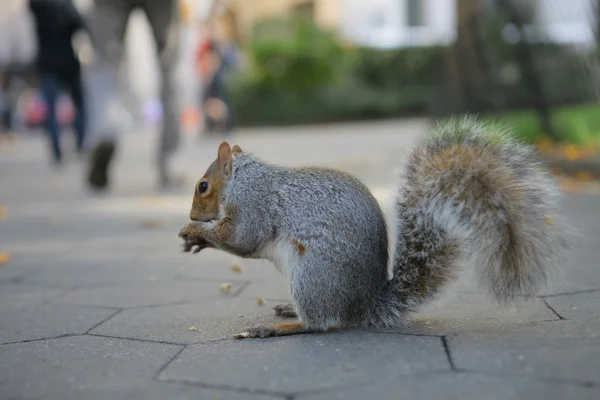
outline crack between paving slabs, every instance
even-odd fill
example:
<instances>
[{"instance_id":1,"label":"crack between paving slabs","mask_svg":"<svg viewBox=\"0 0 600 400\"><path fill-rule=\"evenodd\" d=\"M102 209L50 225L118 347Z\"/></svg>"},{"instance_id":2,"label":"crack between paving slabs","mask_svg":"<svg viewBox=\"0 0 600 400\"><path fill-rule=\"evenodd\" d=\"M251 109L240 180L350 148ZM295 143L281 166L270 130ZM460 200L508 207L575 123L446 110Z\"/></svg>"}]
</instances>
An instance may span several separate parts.
<instances>
[{"instance_id":1,"label":"crack between paving slabs","mask_svg":"<svg viewBox=\"0 0 600 400\"><path fill-rule=\"evenodd\" d=\"M97 328L101 325L114 317L123 311L123 309L117 309L107 317L102 320L93 326L84 333L86 334L90 334L91 331Z\"/></svg>"},{"instance_id":2,"label":"crack between paving slabs","mask_svg":"<svg viewBox=\"0 0 600 400\"><path fill-rule=\"evenodd\" d=\"M179 346L183 346L184 348L188 344L174 342L146 339L135 338L110 335L91 333L86 333L79 336L88 336L104 338L124 340L131 341L146 343L161 344Z\"/></svg>"},{"instance_id":3,"label":"crack between paving slabs","mask_svg":"<svg viewBox=\"0 0 600 400\"><path fill-rule=\"evenodd\" d=\"M566 318L564 317L554 308L544 299L542 299L543 302L547 307L549 309L557 316L559 320L566 320Z\"/></svg>"},{"instance_id":4,"label":"crack between paving slabs","mask_svg":"<svg viewBox=\"0 0 600 400\"><path fill-rule=\"evenodd\" d=\"M0 346L10 345L35 342L48 340L52 340L70 337L76 337L86 335L77 333L73 334L72 333L70 334L64 334L56 336L39 338L22 340L20 341L7 342L5 343L0 343Z\"/></svg>"},{"instance_id":5,"label":"crack between paving slabs","mask_svg":"<svg viewBox=\"0 0 600 400\"><path fill-rule=\"evenodd\" d=\"M447 336L441 336L440 338L442 346L446 355L450 368L453 371L457 371L451 352Z\"/></svg>"},{"instance_id":6,"label":"crack between paving slabs","mask_svg":"<svg viewBox=\"0 0 600 400\"><path fill-rule=\"evenodd\" d=\"M574 295L580 294L591 293L600 291L600 288L595 288L593 289L588 289L580 290L569 292L558 293L543 295L537 296L542 299L556 297Z\"/></svg>"},{"instance_id":7,"label":"crack between paving slabs","mask_svg":"<svg viewBox=\"0 0 600 400\"><path fill-rule=\"evenodd\" d=\"M296 395L291 393L281 392L262 389L248 388L226 385L210 384L187 380L165 379L160 379L157 374L155 381L160 382L178 384L208 389L228 391L248 394L267 395L275 397L279 397L288 400L293 399ZM167 364L163 370L169 365Z\"/></svg>"}]
</instances>

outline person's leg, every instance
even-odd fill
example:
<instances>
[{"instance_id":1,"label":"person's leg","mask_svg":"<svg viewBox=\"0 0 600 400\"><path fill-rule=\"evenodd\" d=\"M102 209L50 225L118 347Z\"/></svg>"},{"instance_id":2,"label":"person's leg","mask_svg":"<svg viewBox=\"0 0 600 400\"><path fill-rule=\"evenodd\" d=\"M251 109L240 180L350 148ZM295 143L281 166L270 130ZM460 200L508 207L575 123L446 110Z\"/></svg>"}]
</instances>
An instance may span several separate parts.
<instances>
[{"instance_id":1,"label":"person's leg","mask_svg":"<svg viewBox=\"0 0 600 400\"><path fill-rule=\"evenodd\" d=\"M85 119L84 96L81 76L80 72L76 72L70 77L66 83L70 94L74 110L74 117L73 126L76 138L76 148L78 153L82 153L84 149L85 144L86 123Z\"/></svg>"},{"instance_id":2,"label":"person's leg","mask_svg":"<svg viewBox=\"0 0 600 400\"><path fill-rule=\"evenodd\" d=\"M11 130L12 120L11 111L8 105L3 105L5 106L0 106L0 109L2 109L2 128L0 131L1 134L7 135L12 129Z\"/></svg>"},{"instance_id":3,"label":"person's leg","mask_svg":"<svg viewBox=\"0 0 600 400\"><path fill-rule=\"evenodd\" d=\"M161 99L163 110L163 124L159 142L158 157L158 166L161 186L170 183L167 167L168 160L178 147L180 139L180 106L178 97L176 70L179 54L179 43L180 39L178 15L178 0L144 0L143 6L153 33L157 48L160 68L161 86Z\"/></svg>"},{"instance_id":4,"label":"person's leg","mask_svg":"<svg viewBox=\"0 0 600 400\"><path fill-rule=\"evenodd\" d=\"M45 128L50 141L53 154L53 161L57 164L61 163L62 159L62 155L60 145L60 127L56 113L56 107L59 91L59 81L56 75L48 73L42 73L42 80L41 91L46 107L46 111Z\"/></svg>"},{"instance_id":5,"label":"person's leg","mask_svg":"<svg viewBox=\"0 0 600 400\"><path fill-rule=\"evenodd\" d=\"M89 82L89 90L86 91L85 114L88 118L87 128L89 139L94 142L91 154L88 182L93 188L102 189L108 185L108 169L114 153L116 144L116 139L119 133L119 123L115 111L118 107L119 66L123 57L125 33L128 19L132 9L132 2L124 0L95 0L93 9L89 14L87 22L95 52L93 64L89 68L86 78Z\"/></svg>"}]
</instances>

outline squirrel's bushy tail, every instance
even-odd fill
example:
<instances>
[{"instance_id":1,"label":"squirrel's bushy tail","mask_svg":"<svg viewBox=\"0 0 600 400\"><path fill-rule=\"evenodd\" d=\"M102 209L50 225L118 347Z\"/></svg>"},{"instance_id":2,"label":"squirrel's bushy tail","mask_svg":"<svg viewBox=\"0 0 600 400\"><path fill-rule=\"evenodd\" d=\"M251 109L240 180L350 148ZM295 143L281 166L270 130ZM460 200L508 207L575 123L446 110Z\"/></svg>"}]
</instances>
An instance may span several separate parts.
<instances>
[{"instance_id":1,"label":"squirrel's bushy tail","mask_svg":"<svg viewBox=\"0 0 600 400\"><path fill-rule=\"evenodd\" d=\"M558 190L551 177L541 164L533 148L519 143L502 128L480 122L470 116L441 123L409 155L400 190L396 200L397 218L397 238L392 279L386 285L380 299L377 326L394 326L404 320L406 312L412 311L436 295L459 271L461 266L473 267L483 283L499 301L505 303L518 298L533 296L545 285L549 273L568 244L557 210Z\"/></svg>"}]
</instances>

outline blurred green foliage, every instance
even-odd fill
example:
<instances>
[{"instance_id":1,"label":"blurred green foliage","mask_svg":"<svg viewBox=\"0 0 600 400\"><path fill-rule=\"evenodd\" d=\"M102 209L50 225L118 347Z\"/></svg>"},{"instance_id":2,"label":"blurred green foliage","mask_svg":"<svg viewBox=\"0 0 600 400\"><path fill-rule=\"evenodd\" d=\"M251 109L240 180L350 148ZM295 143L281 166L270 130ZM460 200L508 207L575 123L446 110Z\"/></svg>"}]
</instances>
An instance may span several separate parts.
<instances>
[{"instance_id":1,"label":"blurred green foliage","mask_svg":"<svg viewBox=\"0 0 600 400\"><path fill-rule=\"evenodd\" d=\"M348 46L340 42L334 33L319 28L307 19L276 19L263 21L256 26L252 38L245 46L247 66L228 77L227 83L230 87L232 104L238 125L279 125L332 122L422 115L432 112L442 114L457 112L498 113L497 117L508 118L520 136L531 142L542 133L535 115L531 110L532 96L522 75L513 44L503 39L504 17L491 15L479 22L480 54L474 46L468 57L459 52L447 57L456 48L442 47L414 47L386 50ZM562 45L540 41L529 43L547 103L561 111L561 106L588 102L595 96L586 55ZM553 120L565 142L581 142L590 135L598 136L594 107L571 108L559 112ZM462 81L453 86L444 81L444 70L452 57L457 57ZM466 92L469 85L477 91ZM507 110L525 110L511 113Z\"/></svg>"},{"instance_id":2,"label":"blurred green foliage","mask_svg":"<svg viewBox=\"0 0 600 400\"><path fill-rule=\"evenodd\" d=\"M560 135L559 139L559 143L582 145L587 145L593 143L600 144L600 104L581 104L561 107L557 107L553 110L552 119ZM485 118L491 121L502 120L503 123L511 127L516 136L529 143L534 143L541 137L547 136L540 127L538 118L534 110L527 109L511 112L498 116L487 115Z\"/></svg>"},{"instance_id":3,"label":"blurred green foliage","mask_svg":"<svg viewBox=\"0 0 600 400\"><path fill-rule=\"evenodd\" d=\"M247 67L231 76L228 82L232 93L232 100L237 122L242 125L268 125L329 122L343 120L351 120L423 114L427 110L432 80L440 56L445 49L438 47L386 50L346 47L339 42L334 34L316 27L312 22L302 19L265 21L255 28L255 34L246 47Z\"/></svg>"}]
</instances>

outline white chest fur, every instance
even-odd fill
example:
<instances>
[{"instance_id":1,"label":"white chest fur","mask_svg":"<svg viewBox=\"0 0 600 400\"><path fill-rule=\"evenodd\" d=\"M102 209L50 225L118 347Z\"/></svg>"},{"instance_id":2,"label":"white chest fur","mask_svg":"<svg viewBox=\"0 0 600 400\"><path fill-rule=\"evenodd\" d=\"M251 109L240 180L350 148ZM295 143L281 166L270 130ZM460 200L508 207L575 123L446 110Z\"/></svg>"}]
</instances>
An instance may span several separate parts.
<instances>
[{"instance_id":1,"label":"white chest fur","mask_svg":"<svg viewBox=\"0 0 600 400\"><path fill-rule=\"evenodd\" d=\"M297 248L292 242L291 240L285 239L277 239L279 240L270 241L260 249L256 255L257 258L266 259L272 262L277 270L288 279L292 269L299 262L299 256Z\"/></svg>"}]
</instances>

